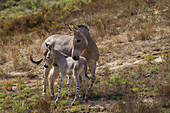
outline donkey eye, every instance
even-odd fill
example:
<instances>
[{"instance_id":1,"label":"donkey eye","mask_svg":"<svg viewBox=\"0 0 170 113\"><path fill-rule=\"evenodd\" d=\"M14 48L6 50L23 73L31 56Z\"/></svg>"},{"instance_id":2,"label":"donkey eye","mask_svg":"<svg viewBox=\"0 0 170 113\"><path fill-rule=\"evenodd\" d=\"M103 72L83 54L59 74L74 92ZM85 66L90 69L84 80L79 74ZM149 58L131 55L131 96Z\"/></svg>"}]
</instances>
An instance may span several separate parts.
<instances>
[{"instance_id":1,"label":"donkey eye","mask_svg":"<svg viewBox=\"0 0 170 113\"><path fill-rule=\"evenodd\" d=\"M82 41L81 40L77 40L78 43Z\"/></svg>"}]
</instances>

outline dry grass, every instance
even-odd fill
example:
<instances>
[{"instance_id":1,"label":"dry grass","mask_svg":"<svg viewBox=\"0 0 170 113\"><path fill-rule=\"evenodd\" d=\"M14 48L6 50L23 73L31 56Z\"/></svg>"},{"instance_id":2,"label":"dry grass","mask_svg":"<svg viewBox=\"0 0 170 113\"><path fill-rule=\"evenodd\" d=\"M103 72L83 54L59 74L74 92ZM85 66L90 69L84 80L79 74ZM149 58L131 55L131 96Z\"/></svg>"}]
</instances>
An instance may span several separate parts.
<instances>
[{"instance_id":1,"label":"dry grass","mask_svg":"<svg viewBox=\"0 0 170 113\"><path fill-rule=\"evenodd\" d=\"M34 106L37 112L39 112L43 113L41 112L46 113L50 113L51 111L51 106L50 102L47 101L43 99L38 99L35 105Z\"/></svg>"},{"instance_id":2,"label":"dry grass","mask_svg":"<svg viewBox=\"0 0 170 113\"><path fill-rule=\"evenodd\" d=\"M0 78L3 78L0 82L0 110L10 112L14 110L17 112L96 112L125 112L129 113L136 112L144 112L148 113L161 112L169 112L169 108L170 104L168 100L169 98L169 76L170 70L169 49L169 29L168 0L145 0L141 1L131 0L127 1L123 0L91 0L91 2L86 3L79 0L74 0L76 1L51 6L46 6L33 13L17 18L5 18L0 23L0 47ZM86 24L90 26L90 32L99 47L100 57L98 63L96 80L93 88L89 92L89 100L100 100L100 106L95 105L90 106L82 102L77 102L77 106L71 107L69 102L62 101L62 100L67 98L67 85L66 81L64 81L61 102L56 106L53 101L50 100L49 89L47 89L47 99L45 100L36 97L41 97L42 89L41 82L43 70L42 65L40 67L32 65L29 61L29 57L32 53L39 58L41 57L40 52L41 45L46 38L52 34L56 33L67 34L71 34L67 27L64 25L65 23ZM109 99L110 100L117 100L117 102L108 107L104 102ZM163 62L154 63L154 60L159 57L163 58ZM75 94L75 84L72 80L72 94ZM142 64L132 64L136 61L139 61L142 60ZM4 92L8 92L8 97L5 98ZM134 65L124 66L127 62ZM34 3L38 9L39 2ZM25 91L25 87L30 89L29 91ZM14 73L21 72L20 76ZM57 88L55 84L55 92L57 92ZM22 72L26 72L28 74L23 74ZM143 60L148 62L144 63L143 64ZM113 69L117 66L120 68ZM57 83L59 83L59 79L57 79ZM16 90L13 89L15 85ZM25 101L18 101L22 99Z\"/></svg>"},{"instance_id":3,"label":"dry grass","mask_svg":"<svg viewBox=\"0 0 170 113\"><path fill-rule=\"evenodd\" d=\"M5 80L1 83L2 87L2 91L6 92L7 91L12 91L13 89L12 88L14 84L14 80L12 79L8 79L10 80Z\"/></svg>"}]
</instances>

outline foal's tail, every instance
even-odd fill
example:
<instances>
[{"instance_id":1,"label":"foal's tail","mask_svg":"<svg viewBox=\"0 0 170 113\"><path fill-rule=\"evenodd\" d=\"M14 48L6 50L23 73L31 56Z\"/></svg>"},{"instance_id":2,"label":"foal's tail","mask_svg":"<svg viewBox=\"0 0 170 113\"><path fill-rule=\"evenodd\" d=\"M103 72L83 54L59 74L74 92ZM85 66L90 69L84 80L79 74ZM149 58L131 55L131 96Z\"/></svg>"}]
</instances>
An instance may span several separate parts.
<instances>
[{"instance_id":1,"label":"foal's tail","mask_svg":"<svg viewBox=\"0 0 170 113\"><path fill-rule=\"evenodd\" d=\"M40 59L39 61L34 61L32 57L32 54L30 57L30 61L35 64L39 65L43 60L44 59Z\"/></svg>"}]
</instances>

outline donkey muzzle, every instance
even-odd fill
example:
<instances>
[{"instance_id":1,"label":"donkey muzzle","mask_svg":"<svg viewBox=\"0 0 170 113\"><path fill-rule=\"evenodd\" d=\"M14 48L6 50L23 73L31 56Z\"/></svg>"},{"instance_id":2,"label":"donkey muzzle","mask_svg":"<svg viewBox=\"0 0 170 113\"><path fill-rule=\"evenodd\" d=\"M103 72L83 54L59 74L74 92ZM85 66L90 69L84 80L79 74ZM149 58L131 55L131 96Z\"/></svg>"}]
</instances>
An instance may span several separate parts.
<instances>
[{"instance_id":1,"label":"donkey muzzle","mask_svg":"<svg viewBox=\"0 0 170 113\"><path fill-rule=\"evenodd\" d=\"M77 50L72 50L72 56L73 60L79 60L79 54Z\"/></svg>"},{"instance_id":2,"label":"donkey muzzle","mask_svg":"<svg viewBox=\"0 0 170 113\"><path fill-rule=\"evenodd\" d=\"M72 60L79 60L79 56L76 57L76 56L71 57L74 59Z\"/></svg>"}]
</instances>

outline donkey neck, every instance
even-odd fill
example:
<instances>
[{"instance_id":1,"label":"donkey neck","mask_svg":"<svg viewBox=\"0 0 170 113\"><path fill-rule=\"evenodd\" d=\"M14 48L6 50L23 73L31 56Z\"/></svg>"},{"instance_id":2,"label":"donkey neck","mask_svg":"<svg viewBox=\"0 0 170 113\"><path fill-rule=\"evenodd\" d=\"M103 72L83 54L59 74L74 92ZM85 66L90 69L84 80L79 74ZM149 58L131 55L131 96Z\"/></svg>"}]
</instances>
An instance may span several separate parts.
<instances>
[{"instance_id":1,"label":"donkey neck","mask_svg":"<svg viewBox=\"0 0 170 113\"><path fill-rule=\"evenodd\" d=\"M93 46L97 48L96 44L92 37L91 37L89 32L84 32L84 34L86 38L88 41L89 46Z\"/></svg>"},{"instance_id":2,"label":"donkey neck","mask_svg":"<svg viewBox=\"0 0 170 113\"><path fill-rule=\"evenodd\" d=\"M83 52L83 56L88 56L89 58L92 57L90 58L95 57L94 59L96 59L96 62L98 60L99 56L99 52L96 44L92 37L91 37L89 33L85 33L86 39L88 40L88 44L86 48L84 54ZM87 52L93 53L89 55L90 54ZM93 52L90 52L91 51ZM87 59L88 59L88 58L87 57Z\"/></svg>"}]
</instances>

